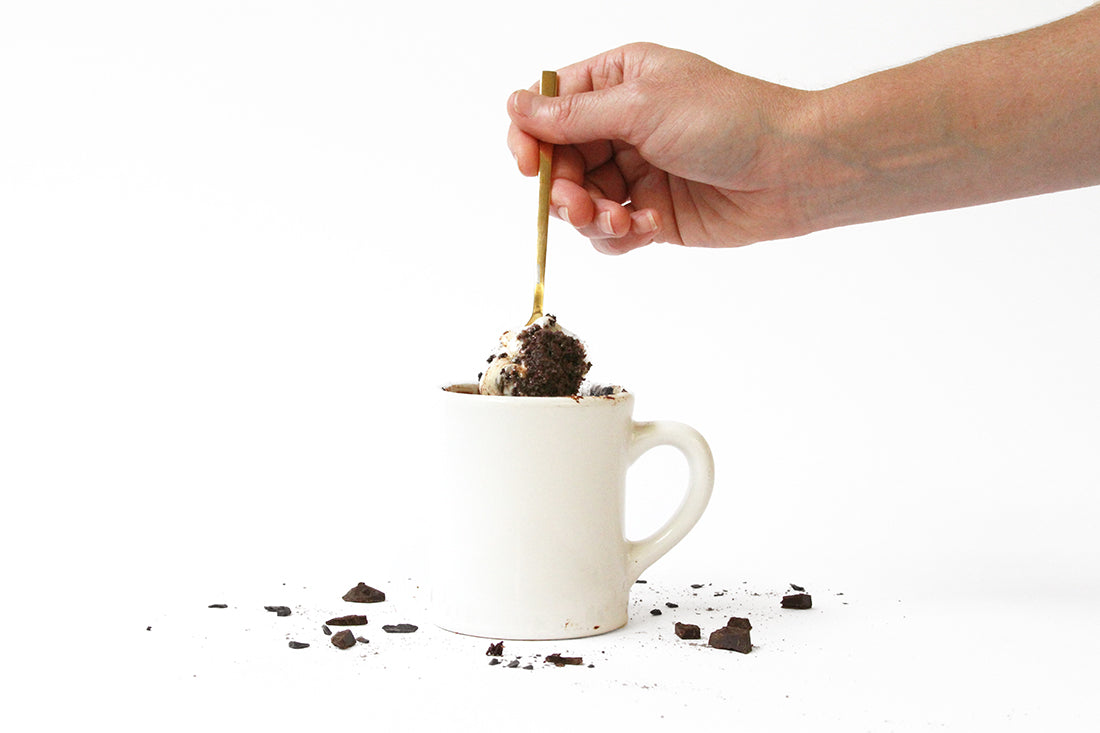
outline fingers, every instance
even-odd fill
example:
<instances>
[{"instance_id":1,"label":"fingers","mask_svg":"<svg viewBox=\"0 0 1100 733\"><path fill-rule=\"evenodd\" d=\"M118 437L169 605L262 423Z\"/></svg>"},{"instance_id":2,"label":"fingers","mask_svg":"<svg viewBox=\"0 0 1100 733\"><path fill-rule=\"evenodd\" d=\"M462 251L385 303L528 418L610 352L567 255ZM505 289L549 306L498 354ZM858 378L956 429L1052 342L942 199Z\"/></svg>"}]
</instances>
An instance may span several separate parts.
<instances>
[{"instance_id":1,"label":"fingers","mask_svg":"<svg viewBox=\"0 0 1100 733\"><path fill-rule=\"evenodd\" d=\"M631 123L633 116L630 94L622 94L622 85L610 88L555 97L546 97L527 90L515 91L509 99L507 109L514 125L533 137L557 144L586 143L599 140L623 140L634 143L634 133Z\"/></svg>"}]
</instances>

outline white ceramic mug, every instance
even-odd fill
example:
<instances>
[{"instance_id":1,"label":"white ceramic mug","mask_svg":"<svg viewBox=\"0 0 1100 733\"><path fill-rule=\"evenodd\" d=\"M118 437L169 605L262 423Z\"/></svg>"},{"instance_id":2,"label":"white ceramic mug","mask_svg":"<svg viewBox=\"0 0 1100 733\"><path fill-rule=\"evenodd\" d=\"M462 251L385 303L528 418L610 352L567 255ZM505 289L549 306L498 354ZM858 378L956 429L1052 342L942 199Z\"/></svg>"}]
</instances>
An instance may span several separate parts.
<instances>
[{"instance_id":1,"label":"white ceramic mug","mask_svg":"<svg viewBox=\"0 0 1100 733\"><path fill-rule=\"evenodd\" d=\"M630 587L645 569L681 540L702 516L713 487L713 459L707 443L696 430L676 422L633 422L633 396L624 390L605 397L516 397L479 395L475 384L449 386L441 390L443 430L442 481L433 496L432 607L434 623L447 630L482 637L537 640L577 638L608 632L627 624ZM626 470L641 454L658 445L672 445L686 456L689 470L687 491L674 515L648 538L633 542L624 536Z\"/></svg>"}]
</instances>

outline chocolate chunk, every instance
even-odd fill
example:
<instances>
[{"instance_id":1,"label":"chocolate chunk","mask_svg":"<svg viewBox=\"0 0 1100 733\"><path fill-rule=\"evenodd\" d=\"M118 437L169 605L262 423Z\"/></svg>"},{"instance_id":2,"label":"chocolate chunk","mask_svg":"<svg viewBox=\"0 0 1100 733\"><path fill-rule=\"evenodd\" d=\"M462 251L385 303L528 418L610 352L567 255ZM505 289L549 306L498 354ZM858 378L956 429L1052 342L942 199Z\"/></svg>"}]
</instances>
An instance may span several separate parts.
<instances>
[{"instance_id":1,"label":"chocolate chunk","mask_svg":"<svg viewBox=\"0 0 1100 733\"><path fill-rule=\"evenodd\" d=\"M528 664L523 667L524 670L533 670L534 668L532 664Z\"/></svg>"},{"instance_id":2,"label":"chocolate chunk","mask_svg":"<svg viewBox=\"0 0 1100 733\"><path fill-rule=\"evenodd\" d=\"M228 608L227 604L219 603L215 604L211 604L207 607L209 608L224 609Z\"/></svg>"},{"instance_id":3,"label":"chocolate chunk","mask_svg":"<svg viewBox=\"0 0 1100 733\"><path fill-rule=\"evenodd\" d=\"M636 584L647 584L648 582L649 581L645 580L640 579L635 581Z\"/></svg>"},{"instance_id":4,"label":"chocolate chunk","mask_svg":"<svg viewBox=\"0 0 1100 733\"><path fill-rule=\"evenodd\" d=\"M332 626L353 626L366 625L368 622L366 615L346 615L327 620L325 624Z\"/></svg>"},{"instance_id":5,"label":"chocolate chunk","mask_svg":"<svg viewBox=\"0 0 1100 733\"><path fill-rule=\"evenodd\" d=\"M342 598L344 601L360 603L374 603L386 601L385 593L360 582L353 588L348 591Z\"/></svg>"},{"instance_id":6,"label":"chocolate chunk","mask_svg":"<svg viewBox=\"0 0 1100 733\"><path fill-rule=\"evenodd\" d=\"M696 625L676 622L674 627L676 635L682 639L700 639L701 637L700 627Z\"/></svg>"},{"instance_id":7,"label":"chocolate chunk","mask_svg":"<svg viewBox=\"0 0 1100 733\"><path fill-rule=\"evenodd\" d=\"M326 625L322 625L322 631L326 636L330 636L332 633L331 629Z\"/></svg>"},{"instance_id":8,"label":"chocolate chunk","mask_svg":"<svg viewBox=\"0 0 1100 733\"><path fill-rule=\"evenodd\" d=\"M370 641L361 636L356 636L355 638L358 643L366 644Z\"/></svg>"},{"instance_id":9,"label":"chocolate chunk","mask_svg":"<svg viewBox=\"0 0 1100 733\"><path fill-rule=\"evenodd\" d=\"M667 608L674 609L679 607L677 603L671 602L666 602L665 604Z\"/></svg>"},{"instance_id":10,"label":"chocolate chunk","mask_svg":"<svg viewBox=\"0 0 1100 733\"><path fill-rule=\"evenodd\" d=\"M709 637L708 644L712 647L744 653L750 653L752 648L749 629L727 626L714 631Z\"/></svg>"},{"instance_id":11,"label":"chocolate chunk","mask_svg":"<svg viewBox=\"0 0 1100 733\"><path fill-rule=\"evenodd\" d=\"M783 596L781 603L781 608L796 609L810 609L812 606L812 598L809 594L801 593L798 594Z\"/></svg>"},{"instance_id":12,"label":"chocolate chunk","mask_svg":"<svg viewBox=\"0 0 1100 733\"><path fill-rule=\"evenodd\" d=\"M502 660L498 657L494 657L490 659L489 664L491 666L493 666L501 664Z\"/></svg>"},{"instance_id":13,"label":"chocolate chunk","mask_svg":"<svg viewBox=\"0 0 1100 733\"><path fill-rule=\"evenodd\" d=\"M265 606L264 609L270 612L275 612L278 616L283 617L291 615L291 609L285 606Z\"/></svg>"},{"instance_id":14,"label":"chocolate chunk","mask_svg":"<svg viewBox=\"0 0 1100 733\"><path fill-rule=\"evenodd\" d=\"M582 665L584 660L580 657L563 657L558 653L554 653L545 657L545 662L553 664L558 667L562 667L568 665Z\"/></svg>"},{"instance_id":15,"label":"chocolate chunk","mask_svg":"<svg viewBox=\"0 0 1100 733\"><path fill-rule=\"evenodd\" d=\"M308 643L304 643L295 641L289 641L289 648L294 649L302 649L307 648L310 646Z\"/></svg>"},{"instance_id":16,"label":"chocolate chunk","mask_svg":"<svg viewBox=\"0 0 1100 733\"><path fill-rule=\"evenodd\" d=\"M412 633L418 630L418 626L405 623L393 625L384 625L383 630L388 633Z\"/></svg>"},{"instance_id":17,"label":"chocolate chunk","mask_svg":"<svg viewBox=\"0 0 1100 733\"><path fill-rule=\"evenodd\" d=\"M731 617L727 623L727 627L737 628L741 628L749 631L752 627L750 620L748 618L736 617Z\"/></svg>"},{"instance_id":18,"label":"chocolate chunk","mask_svg":"<svg viewBox=\"0 0 1100 733\"><path fill-rule=\"evenodd\" d=\"M504 647L503 641L491 644L490 643L485 655L498 657L502 656Z\"/></svg>"},{"instance_id":19,"label":"chocolate chunk","mask_svg":"<svg viewBox=\"0 0 1100 733\"><path fill-rule=\"evenodd\" d=\"M650 610L651 615L656 616L662 615L662 611L659 609L654 608Z\"/></svg>"},{"instance_id":20,"label":"chocolate chunk","mask_svg":"<svg viewBox=\"0 0 1100 733\"><path fill-rule=\"evenodd\" d=\"M705 586L703 585L705 584L691 584L691 588L695 589L699 589Z\"/></svg>"},{"instance_id":21,"label":"chocolate chunk","mask_svg":"<svg viewBox=\"0 0 1100 733\"><path fill-rule=\"evenodd\" d=\"M790 585L791 589L800 593L804 593L805 592L805 588L793 583L788 584Z\"/></svg>"},{"instance_id":22,"label":"chocolate chunk","mask_svg":"<svg viewBox=\"0 0 1100 733\"><path fill-rule=\"evenodd\" d=\"M507 664L506 667L509 668L518 668L520 663L519 659L515 659Z\"/></svg>"},{"instance_id":23,"label":"chocolate chunk","mask_svg":"<svg viewBox=\"0 0 1100 733\"><path fill-rule=\"evenodd\" d=\"M334 634L331 638L331 643L335 646L341 649L346 649L356 645L356 639L350 630L345 629Z\"/></svg>"}]
</instances>

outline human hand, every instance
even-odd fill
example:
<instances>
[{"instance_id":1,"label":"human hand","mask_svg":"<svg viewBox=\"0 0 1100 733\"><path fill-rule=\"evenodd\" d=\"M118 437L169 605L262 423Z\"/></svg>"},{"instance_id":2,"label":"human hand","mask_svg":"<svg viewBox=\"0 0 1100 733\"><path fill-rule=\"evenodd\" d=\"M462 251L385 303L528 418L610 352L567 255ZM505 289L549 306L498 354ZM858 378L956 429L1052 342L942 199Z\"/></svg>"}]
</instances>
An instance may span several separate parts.
<instances>
[{"instance_id":1,"label":"human hand","mask_svg":"<svg viewBox=\"0 0 1100 733\"><path fill-rule=\"evenodd\" d=\"M539 97L536 87L515 92L508 100L511 123L507 142L523 175L538 175L538 140L555 143L552 171L551 211L586 236L599 251L617 255L656 241L692 246L735 246L809 232L784 180L783 151L792 134L791 124L809 94L735 73L696 55L651 44L631 44L559 70L559 97Z\"/></svg>"}]
</instances>

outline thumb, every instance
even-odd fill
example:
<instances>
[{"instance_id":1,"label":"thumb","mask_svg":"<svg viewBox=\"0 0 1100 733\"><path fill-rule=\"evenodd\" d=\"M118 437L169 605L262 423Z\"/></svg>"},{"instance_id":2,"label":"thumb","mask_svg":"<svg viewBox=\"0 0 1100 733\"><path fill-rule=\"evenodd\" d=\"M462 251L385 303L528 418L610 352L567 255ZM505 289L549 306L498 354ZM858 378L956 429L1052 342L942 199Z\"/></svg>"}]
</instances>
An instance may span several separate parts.
<instances>
[{"instance_id":1,"label":"thumb","mask_svg":"<svg viewBox=\"0 0 1100 733\"><path fill-rule=\"evenodd\" d=\"M617 92L617 88L613 88L554 97L543 96L527 90L515 91L509 100L508 112L516 126L537 139L556 144L572 144L608 139L620 139L631 143L626 101Z\"/></svg>"}]
</instances>

